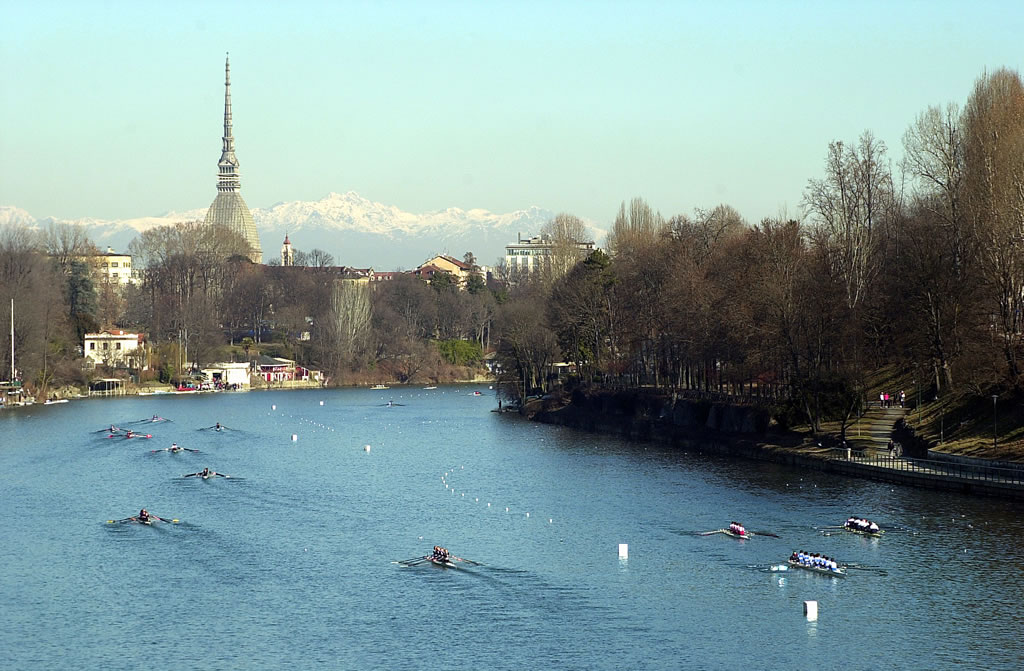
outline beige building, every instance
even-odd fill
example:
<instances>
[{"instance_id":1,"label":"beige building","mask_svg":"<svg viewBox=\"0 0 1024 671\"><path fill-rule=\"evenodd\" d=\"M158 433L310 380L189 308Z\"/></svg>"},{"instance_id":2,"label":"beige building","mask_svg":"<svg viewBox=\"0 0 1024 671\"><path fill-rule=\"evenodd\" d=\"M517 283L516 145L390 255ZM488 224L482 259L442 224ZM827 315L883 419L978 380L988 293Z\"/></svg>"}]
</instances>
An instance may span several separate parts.
<instances>
[{"instance_id":1,"label":"beige building","mask_svg":"<svg viewBox=\"0 0 1024 671\"><path fill-rule=\"evenodd\" d=\"M119 330L111 330L85 334L83 352L84 356L93 366L100 365L123 368L144 368L144 336L140 334L127 332Z\"/></svg>"},{"instance_id":2,"label":"beige building","mask_svg":"<svg viewBox=\"0 0 1024 671\"><path fill-rule=\"evenodd\" d=\"M113 284L120 287L134 282L134 275L132 267L132 255L115 253L112 248L108 247L106 252L102 252L90 258L90 262L95 270L99 282Z\"/></svg>"}]
</instances>

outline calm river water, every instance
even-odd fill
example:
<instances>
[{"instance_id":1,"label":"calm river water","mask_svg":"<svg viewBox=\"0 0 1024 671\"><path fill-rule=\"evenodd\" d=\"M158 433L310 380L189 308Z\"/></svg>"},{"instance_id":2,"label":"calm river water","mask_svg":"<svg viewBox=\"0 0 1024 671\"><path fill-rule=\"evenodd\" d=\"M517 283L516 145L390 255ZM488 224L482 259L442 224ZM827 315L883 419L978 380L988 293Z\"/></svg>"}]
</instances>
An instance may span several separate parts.
<instances>
[{"instance_id":1,"label":"calm river water","mask_svg":"<svg viewBox=\"0 0 1024 671\"><path fill-rule=\"evenodd\" d=\"M293 391L91 400L0 412L0 669L891 669L1020 668L1024 660L1024 523L1021 506L679 451L547 426L491 412L496 400L487 388ZM861 565L841 580L800 571L772 571L797 547ZM455 570L392 563L428 553L435 543L485 565ZM880 539L816 530L855 514L872 518L892 530ZM696 534L726 526L733 519L782 537L741 540ZM110 439L99 429L155 415L173 421L130 425L153 439ZM143 508L181 522L154 526L108 523ZM206 466L234 477L206 480L180 477ZM803 618L803 600L819 601L818 621ZM150 452L175 443L201 452ZM618 543L629 543L628 560L618 558ZM221 432L205 429L218 421L231 428Z\"/></svg>"}]
</instances>

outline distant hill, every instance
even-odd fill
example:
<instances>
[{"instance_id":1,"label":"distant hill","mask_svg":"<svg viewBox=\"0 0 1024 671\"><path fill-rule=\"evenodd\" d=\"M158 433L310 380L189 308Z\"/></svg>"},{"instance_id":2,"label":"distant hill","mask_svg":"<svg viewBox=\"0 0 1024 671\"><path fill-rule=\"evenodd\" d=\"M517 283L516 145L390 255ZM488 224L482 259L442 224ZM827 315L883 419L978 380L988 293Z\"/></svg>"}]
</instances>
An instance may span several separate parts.
<instances>
[{"instance_id":1,"label":"distant hill","mask_svg":"<svg viewBox=\"0 0 1024 671\"><path fill-rule=\"evenodd\" d=\"M397 208L368 200L353 192L343 194L331 193L316 202L283 202L266 209L258 208L252 210L266 261L279 257L279 250L287 233L295 249L304 251L319 248L332 254L338 264L387 270L414 267L436 253L447 253L458 258L471 250L481 265L491 265L504 254L504 244L515 241L518 235L535 235L556 213L535 207L499 215L486 210L452 208L421 214L405 212ZM203 220L206 209L202 208L148 217L111 221L88 218L59 221L85 225L96 245L123 251L138 233L153 227L181 221ZM55 219L50 218L38 220L17 207L0 206L0 226L11 222L44 227ZM602 242L605 232L591 226L590 233L598 243Z\"/></svg>"}]
</instances>

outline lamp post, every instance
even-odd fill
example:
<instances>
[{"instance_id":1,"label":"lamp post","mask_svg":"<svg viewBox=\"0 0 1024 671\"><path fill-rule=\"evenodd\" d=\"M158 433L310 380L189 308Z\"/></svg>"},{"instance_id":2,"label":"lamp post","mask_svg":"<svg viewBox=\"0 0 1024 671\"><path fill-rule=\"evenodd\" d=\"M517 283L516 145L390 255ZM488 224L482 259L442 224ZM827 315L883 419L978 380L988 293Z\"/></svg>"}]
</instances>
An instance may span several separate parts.
<instances>
[{"instance_id":1,"label":"lamp post","mask_svg":"<svg viewBox=\"0 0 1024 671\"><path fill-rule=\"evenodd\" d=\"M992 395L993 403L993 445L994 449L997 448L997 415L996 417L998 395Z\"/></svg>"}]
</instances>

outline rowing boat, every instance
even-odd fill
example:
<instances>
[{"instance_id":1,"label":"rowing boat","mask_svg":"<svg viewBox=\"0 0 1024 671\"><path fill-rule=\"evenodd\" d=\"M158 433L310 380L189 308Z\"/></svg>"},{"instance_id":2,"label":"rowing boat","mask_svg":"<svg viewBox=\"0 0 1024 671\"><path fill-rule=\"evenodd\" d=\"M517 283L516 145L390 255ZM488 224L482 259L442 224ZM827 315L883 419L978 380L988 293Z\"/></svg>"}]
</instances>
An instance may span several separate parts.
<instances>
[{"instance_id":1,"label":"rowing boat","mask_svg":"<svg viewBox=\"0 0 1024 671\"><path fill-rule=\"evenodd\" d=\"M841 569L835 570L804 564L789 559L787 562L790 566L796 567L813 572L832 577L846 577L847 574L845 570Z\"/></svg>"},{"instance_id":2,"label":"rowing boat","mask_svg":"<svg viewBox=\"0 0 1024 671\"><path fill-rule=\"evenodd\" d=\"M885 533L884 530L880 530L877 532L867 531L856 529L851 528L844 526L842 530L852 533L873 537L879 537Z\"/></svg>"},{"instance_id":3,"label":"rowing boat","mask_svg":"<svg viewBox=\"0 0 1024 671\"><path fill-rule=\"evenodd\" d=\"M431 557L430 562L435 565L445 568L459 568L454 562L449 559L440 559Z\"/></svg>"},{"instance_id":4,"label":"rowing boat","mask_svg":"<svg viewBox=\"0 0 1024 671\"><path fill-rule=\"evenodd\" d=\"M743 539L747 539L754 535L750 531L742 535L734 532L728 529L722 529L721 532L726 535L736 538Z\"/></svg>"}]
</instances>

